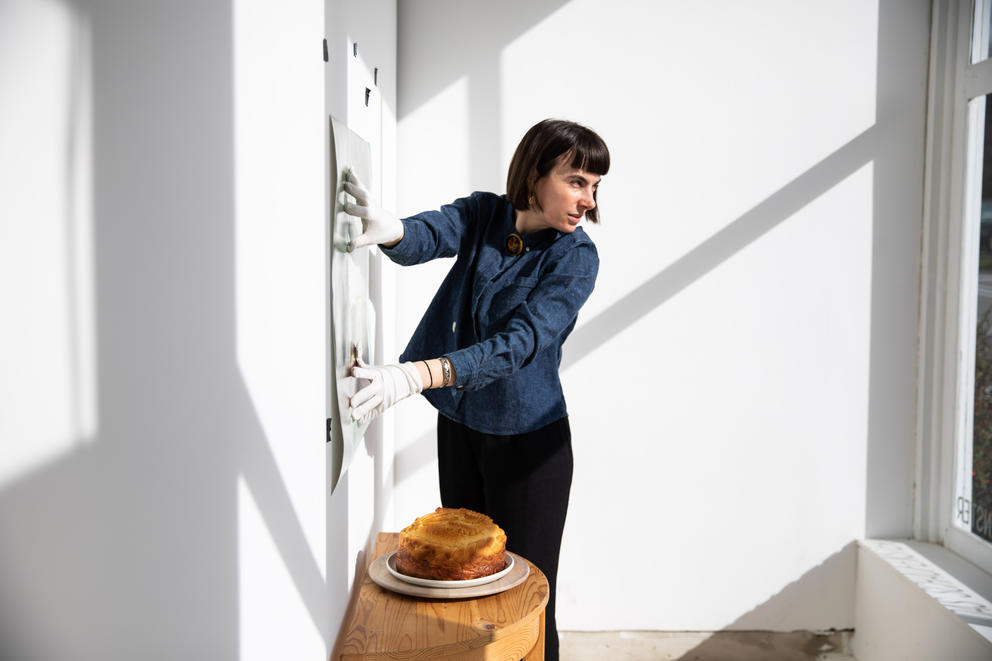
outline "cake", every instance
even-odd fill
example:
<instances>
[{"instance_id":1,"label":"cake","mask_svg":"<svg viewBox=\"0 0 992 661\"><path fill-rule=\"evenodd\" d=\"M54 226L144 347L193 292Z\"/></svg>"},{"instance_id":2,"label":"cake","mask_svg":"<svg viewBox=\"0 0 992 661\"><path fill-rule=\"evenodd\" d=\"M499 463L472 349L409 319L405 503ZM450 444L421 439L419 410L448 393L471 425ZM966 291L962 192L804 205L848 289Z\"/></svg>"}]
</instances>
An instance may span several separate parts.
<instances>
[{"instance_id":1,"label":"cake","mask_svg":"<svg viewBox=\"0 0 992 661\"><path fill-rule=\"evenodd\" d=\"M420 517L400 532L398 549L395 559L397 571L408 576L439 580L466 580L490 575L504 569L506 564L506 534L489 516L464 508L442 508Z\"/></svg>"}]
</instances>

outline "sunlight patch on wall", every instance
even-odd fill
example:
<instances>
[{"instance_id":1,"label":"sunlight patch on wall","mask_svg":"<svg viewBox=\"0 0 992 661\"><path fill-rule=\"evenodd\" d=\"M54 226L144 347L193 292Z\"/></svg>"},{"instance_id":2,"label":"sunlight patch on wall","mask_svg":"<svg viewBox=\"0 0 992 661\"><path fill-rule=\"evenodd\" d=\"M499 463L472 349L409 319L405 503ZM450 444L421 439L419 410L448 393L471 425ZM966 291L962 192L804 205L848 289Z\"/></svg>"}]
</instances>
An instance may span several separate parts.
<instances>
[{"instance_id":1,"label":"sunlight patch on wall","mask_svg":"<svg viewBox=\"0 0 992 661\"><path fill-rule=\"evenodd\" d=\"M320 658L325 655L325 642L292 579L243 477L239 475L237 489L238 515L238 554L236 560L238 566L239 636L240 660L245 661L268 661L285 657L286 649L292 649L297 658Z\"/></svg>"},{"instance_id":2,"label":"sunlight patch on wall","mask_svg":"<svg viewBox=\"0 0 992 661\"><path fill-rule=\"evenodd\" d=\"M56 2L6 3L0 10L0 127L0 199L4 204L0 228L0 307L5 321L0 326L0 434L0 485L93 438L98 428L94 332L92 172L92 92L89 24L70 8Z\"/></svg>"},{"instance_id":3,"label":"sunlight patch on wall","mask_svg":"<svg viewBox=\"0 0 992 661\"><path fill-rule=\"evenodd\" d=\"M440 153L450 165L449 171L459 174L431 179L429 185L419 185L413 189L401 175L398 181L400 196L407 208L398 210L402 216L438 207L470 192L471 137L470 132L469 80L464 75L442 90L438 94L402 119L399 128L400 139L398 173L424 168L424 162L433 163Z\"/></svg>"}]
</instances>

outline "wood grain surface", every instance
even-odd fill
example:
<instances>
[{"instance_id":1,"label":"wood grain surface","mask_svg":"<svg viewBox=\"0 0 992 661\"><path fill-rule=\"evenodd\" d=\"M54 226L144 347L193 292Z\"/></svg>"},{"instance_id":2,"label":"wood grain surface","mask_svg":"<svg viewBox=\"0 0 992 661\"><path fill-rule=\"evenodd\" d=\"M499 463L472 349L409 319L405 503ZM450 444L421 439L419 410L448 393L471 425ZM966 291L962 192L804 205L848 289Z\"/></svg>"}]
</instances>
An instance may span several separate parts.
<instances>
[{"instance_id":1,"label":"wood grain surface","mask_svg":"<svg viewBox=\"0 0 992 661\"><path fill-rule=\"evenodd\" d=\"M374 583L366 571L355 602L345 619L340 650L340 661L420 659L447 659L499 661L534 660L543 659L544 611L548 598L548 582L539 569L518 555L519 559L529 564L529 574L520 585L497 594L475 598L441 600L407 596L386 590ZM372 562L397 548L399 533L379 533L372 555Z\"/></svg>"}]
</instances>

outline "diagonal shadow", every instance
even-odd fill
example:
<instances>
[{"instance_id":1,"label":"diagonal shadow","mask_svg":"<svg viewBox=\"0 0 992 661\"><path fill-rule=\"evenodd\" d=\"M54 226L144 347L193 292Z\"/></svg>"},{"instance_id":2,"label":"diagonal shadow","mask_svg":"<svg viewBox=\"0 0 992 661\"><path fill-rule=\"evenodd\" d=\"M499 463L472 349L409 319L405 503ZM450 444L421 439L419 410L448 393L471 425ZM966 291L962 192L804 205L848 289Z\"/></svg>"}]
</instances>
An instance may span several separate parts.
<instances>
[{"instance_id":1,"label":"diagonal shadow","mask_svg":"<svg viewBox=\"0 0 992 661\"><path fill-rule=\"evenodd\" d=\"M479 78L474 87L485 86L498 95L498 76L492 78L494 56L515 39L572 0L505 0L499 3L465 2L461 0L419 0L415 3L397 2L397 23L419 38L438 45L432 49L404 48L403 31L399 32L398 57L401 74L398 78L398 96L397 119L401 121L456 80L466 75ZM452 26L472 25L485 26L479 30L451 30ZM490 115L473 103L472 115ZM404 71L417 72L415 77L403 76ZM500 115L494 112L493 119L498 120ZM486 91L477 90L485 97Z\"/></svg>"},{"instance_id":2,"label":"diagonal shadow","mask_svg":"<svg viewBox=\"0 0 992 661\"><path fill-rule=\"evenodd\" d=\"M405 480L436 459L436 429L431 428L406 445L403 449L397 452L394 457L394 480L397 485L402 484Z\"/></svg>"},{"instance_id":3,"label":"diagonal shadow","mask_svg":"<svg viewBox=\"0 0 992 661\"><path fill-rule=\"evenodd\" d=\"M678 293L736 254L872 160L881 138L879 129L873 125L674 262L576 329L569 338L562 362L562 371L569 368Z\"/></svg>"},{"instance_id":4,"label":"diagonal shadow","mask_svg":"<svg viewBox=\"0 0 992 661\"><path fill-rule=\"evenodd\" d=\"M775 661L806 661L822 658L829 652L846 654L850 634L853 630L854 585L857 545L852 540L759 604L707 639L675 658L681 661L716 661L724 659L759 658ZM802 619L803 604L822 603L821 626L811 626ZM703 591L713 590L715 599L721 586L701 585ZM846 618L849 623L839 631L836 627L838 622L844 623Z\"/></svg>"},{"instance_id":5,"label":"diagonal shadow","mask_svg":"<svg viewBox=\"0 0 992 661\"><path fill-rule=\"evenodd\" d=\"M264 433L250 396L242 381L239 396L244 398L243 406L255 416L248 429L258 432L241 437L239 451L239 469L252 495L272 540L317 631L325 632L327 624L326 589L327 583L312 551L284 480L277 467L277 463L269 441Z\"/></svg>"}]
</instances>

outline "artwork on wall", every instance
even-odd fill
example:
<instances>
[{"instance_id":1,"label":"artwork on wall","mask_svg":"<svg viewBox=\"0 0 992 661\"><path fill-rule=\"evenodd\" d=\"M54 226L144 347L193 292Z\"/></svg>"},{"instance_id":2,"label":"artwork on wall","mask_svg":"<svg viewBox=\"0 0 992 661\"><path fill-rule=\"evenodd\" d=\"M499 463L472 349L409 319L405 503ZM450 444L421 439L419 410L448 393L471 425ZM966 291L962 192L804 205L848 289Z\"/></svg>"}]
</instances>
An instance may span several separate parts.
<instances>
[{"instance_id":1,"label":"artwork on wall","mask_svg":"<svg viewBox=\"0 0 992 661\"><path fill-rule=\"evenodd\" d=\"M349 374L356 363L373 364L375 329L374 309L369 297L369 250L347 251L350 242L362 232L361 220L344 213L344 205L349 199L343 188L342 175L350 169L366 186L371 187L372 162L370 145L337 119L329 117L329 190L332 195L329 206L329 272L328 305L329 325L327 431L331 447L331 489L336 486L362 442L369 422L361 424L351 419L348 401L357 389L357 380Z\"/></svg>"}]
</instances>

